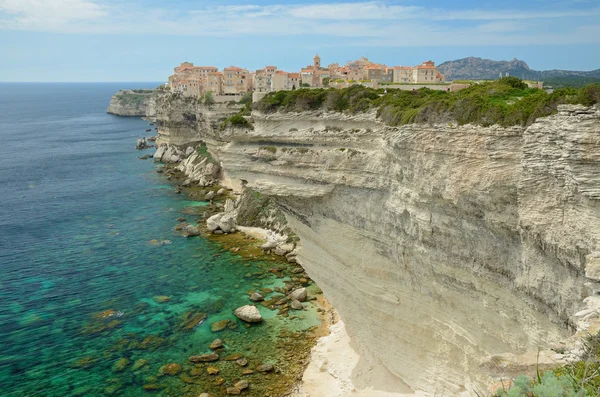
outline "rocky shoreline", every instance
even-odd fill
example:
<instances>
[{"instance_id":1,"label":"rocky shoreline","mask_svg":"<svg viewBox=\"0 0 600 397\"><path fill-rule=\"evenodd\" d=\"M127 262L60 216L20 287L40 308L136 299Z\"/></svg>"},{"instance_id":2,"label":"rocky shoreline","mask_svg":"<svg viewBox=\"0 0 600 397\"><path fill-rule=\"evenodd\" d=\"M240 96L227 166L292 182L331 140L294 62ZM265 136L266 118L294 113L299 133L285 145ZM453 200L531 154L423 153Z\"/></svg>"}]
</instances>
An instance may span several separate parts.
<instances>
[{"instance_id":1,"label":"rocky shoreline","mask_svg":"<svg viewBox=\"0 0 600 397\"><path fill-rule=\"evenodd\" d=\"M197 223L188 222L182 217L174 228L187 237L202 236L216 242L228 250L250 260L262 259L267 260L275 266L269 270L280 279L290 278L281 288L254 290L248 291L250 304L236 309L234 315L249 325L262 322L262 318L255 305L261 305L277 312L276 316L281 316L293 320L310 305L315 307L320 319L321 326L303 334L296 334L297 342L294 349L289 349L284 355L295 362L293 366L286 369L277 366L276 371L282 379L273 379L272 396L283 396L290 395L297 389L302 375L309 364L309 356L317 338L327 334L331 324L333 308L328 305L320 290L306 274L303 268L297 264L297 254L294 239L280 232L250 226L238 225L239 212L248 212L248 202L243 196L254 192L240 192L220 185L221 169L213 159L203 142L196 146L178 147L173 145L159 144L152 158L159 164L157 171L173 184L176 192L188 196L190 199L209 202L201 214L202 218ZM234 385L222 390L228 394L240 394L245 389ZM203 357L207 360L215 357ZM257 367L259 374L261 369Z\"/></svg>"}]
</instances>

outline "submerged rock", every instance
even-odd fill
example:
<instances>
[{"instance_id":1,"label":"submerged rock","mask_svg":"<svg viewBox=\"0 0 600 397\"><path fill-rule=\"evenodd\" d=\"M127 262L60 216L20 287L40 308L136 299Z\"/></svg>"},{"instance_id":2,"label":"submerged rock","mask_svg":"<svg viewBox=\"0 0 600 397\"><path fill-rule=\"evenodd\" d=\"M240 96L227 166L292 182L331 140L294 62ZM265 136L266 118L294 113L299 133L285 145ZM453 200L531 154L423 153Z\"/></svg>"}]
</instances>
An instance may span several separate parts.
<instances>
[{"instance_id":1,"label":"submerged rock","mask_svg":"<svg viewBox=\"0 0 600 397\"><path fill-rule=\"evenodd\" d=\"M129 359L125 358L121 358L115 362L112 367L112 371L115 372L123 372L129 363Z\"/></svg>"},{"instance_id":2,"label":"submerged rock","mask_svg":"<svg viewBox=\"0 0 600 397\"><path fill-rule=\"evenodd\" d=\"M235 316L242 320L246 322L253 323L260 322L262 321L262 317L256 307L251 305L247 305L236 309L234 312Z\"/></svg>"},{"instance_id":3,"label":"submerged rock","mask_svg":"<svg viewBox=\"0 0 600 397\"><path fill-rule=\"evenodd\" d=\"M156 391L161 390L167 387L166 385L158 384L147 384L143 386L143 389L147 391Z\"/></svg>"},{"instance_id":4,"label":"submerged rock","mask_svg":"<svg viewBox=\"0 0 600 397\"><path fill-rule=\"evenodd\" d=\"M274 370L274 366L271 364L262 364L256 367L257 371L266 373L267 372L271 372Z\"/></svg>"},{"instance_id":5,"label":"submerged rock","mask_svg":"<svg viewBox=\"0 0 600 397\"><path fill-rule=\"evenodd\" d=\"M131 368L132 371L136 371L148 364L148 361L144 359L140 359L136 360Z\"/></svg>"},{"instance_id":6,"label":"submerged rock","mask_svg":"<svg viewBox=\"0 0 600 397\"><path fill-rule=\"evenodd\" d=\"M181 365L176 363L170 363L160 367L159 372L160 375L165 375L174 376L180 373L182 369Z\"/></svg>"},{"instance_id":7,"label":"submerged rock","mask_svg":"<svg viewBox=\"0 0 600 397\"><path fill-rule=\"evenodd\" d=\"M249 382L245 380L241 380L234 384L234 387L239 388L237 389L243 390L249 387Z\"/></svg>"},{"instance_id":8,"label":"submerged rock","mask_svg":"<svg viewBox=\"0 0 600 397\"><path fill-rule=\"evenodd\" d=\"M259 293L255 292L250 296L250 300L257 302L265 300L264 299L264 297Z\"/></svg>"},{"instance_id":9,"label":"submerged rock","mask_svg":"<svg viewBox=\"0 0 600 397\"><path fill-rule=\"evenodd\" d=\"M153 299L156 303L165 303L170 301L172 299L168 296L154 296Z\"/></svg>"},{"instance_id":10,"label":"submerged rock","mask_svg":"<svg viewBox=\"0 0 600 397\"><path fill-rule=\"evenodd\" d=\"M229 325L230 321L231 320L220 320L213 323L212 323L210 327L212 332L218 332L223 330Z\"/></svg>"},{"instance_id":11,"label":"submerged rock","mask_svg":"<svg viewBox=\"0 0 600 397\"><path fill-rule=\"evenodd\" d=\"M209 353L211 354L206 354L194 356L189 357L189 360L194 363L209 362L213 362L219 360L219 355L215 353Z\"/></svg>"},{"instance_id":12,"label":"submerged rock","mask_svg":"<svg viewBox=\"0 0 600 397\"><path fill-rule=\"evenodd\" d=\"M215 350L220 348L223 347L223 343L221 339L215 339L211 344L209 347L211 350Z\"/></svg>"}]
</instances>

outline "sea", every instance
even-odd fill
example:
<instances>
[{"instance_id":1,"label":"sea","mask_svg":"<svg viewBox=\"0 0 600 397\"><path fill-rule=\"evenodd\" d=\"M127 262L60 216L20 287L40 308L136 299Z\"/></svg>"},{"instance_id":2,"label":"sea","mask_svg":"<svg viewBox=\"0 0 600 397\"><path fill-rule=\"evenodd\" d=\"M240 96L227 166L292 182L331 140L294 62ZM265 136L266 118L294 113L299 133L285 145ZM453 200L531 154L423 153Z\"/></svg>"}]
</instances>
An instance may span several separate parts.
<instances>
[{"instance_id":1,"label":"sea","mask_svg":"<svg viewBox=\"0 0 600 397\"><path fill-rule=\"evenodd\" d=\"M119 89L156 87L158 83L39 84L1 83L0 88L0 296L0 396L196 396L204 392L219 396L241 379L250 384L242 393L249 396L276 396L289 386L295 350L307 349L297 343L320 322L313 304L295 316L281 316L264 305L256 304L265 320L261 324L249 326L232 316L235 308L249 303L248 292L261 289L267 292L283 285L289 278L271 268L281 265L264 258L246 258L205 237L185 238L173 229L180 217L190 222L201 220L204 202L192 201L175 191L175 185L156 171L157 163L137 158L152 151L135 151L135 141L153 127L144 119L112 116L105 112L112 95ZM210 344L219 337L226 347L216 350L222 359L211 363L191 364L189 356L211 353ZM274 364L274 371L266 374L255 369L262 364ZM210 325L222 320L225 329L215 333Z\"/></svg>"}]
</instances>

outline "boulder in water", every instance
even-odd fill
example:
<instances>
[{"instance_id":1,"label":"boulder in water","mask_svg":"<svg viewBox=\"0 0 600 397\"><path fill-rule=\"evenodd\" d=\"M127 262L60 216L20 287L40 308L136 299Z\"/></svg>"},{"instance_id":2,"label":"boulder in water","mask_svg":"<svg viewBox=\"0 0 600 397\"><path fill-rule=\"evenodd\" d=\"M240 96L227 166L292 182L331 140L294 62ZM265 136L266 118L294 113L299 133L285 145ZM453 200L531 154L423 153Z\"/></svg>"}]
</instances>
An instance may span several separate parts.
<instances>
[{"instance_id":1,"label":"boulder in water","mask_svg":"<svg viewBox=\"0 0 600 397\"><path fill-rule=\"evenodd\" d=\"M235 316L243 321L251 323L256 323L262 321L262 317L256 307L251 305L247 305L236 309L234 312Z\"/></svg>"},{"instance_id":2,"label":"boulder in water","mask_svg":"<svg viewBox=\"0 0 600 397\"><path fill-rule=\"evenodd\" d=\"M148 148L148 144L147 143L146 138L142 138L137 140L136 147L134 147L138 150L142 150Z\"/></svg>"},{"instance_id":3,"label":"boulder in water","mask_svg":"<svg viewBox=\"0 0 600 397\"><path fill-rule=\"evenodd\" d=\"M293 291L289 294L289 297L294 300L294 299L299 301L302 302L306 301L307 297L307 292L306 288L300 288Z\"/></svg>"}]
</instances>

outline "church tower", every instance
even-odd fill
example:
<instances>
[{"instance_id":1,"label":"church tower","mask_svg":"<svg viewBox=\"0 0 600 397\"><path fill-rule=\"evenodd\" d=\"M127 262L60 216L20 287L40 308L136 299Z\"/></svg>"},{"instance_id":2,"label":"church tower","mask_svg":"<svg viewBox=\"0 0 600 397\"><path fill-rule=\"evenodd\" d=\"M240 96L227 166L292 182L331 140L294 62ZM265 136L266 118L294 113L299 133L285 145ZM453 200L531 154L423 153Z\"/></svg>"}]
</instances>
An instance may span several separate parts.
<instances>
[{"instance_id":1,"label":"church tower","mask_svg":"<svg viewBox=\"0 0 600 397\"><path fill-rule=\"evenodd\" d=\"M313 59L314 63L315 70L321 67L321 59L317 53Z\"/></svg>"}]
</instances>

